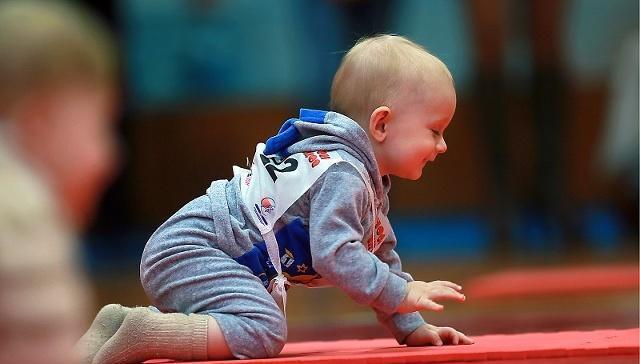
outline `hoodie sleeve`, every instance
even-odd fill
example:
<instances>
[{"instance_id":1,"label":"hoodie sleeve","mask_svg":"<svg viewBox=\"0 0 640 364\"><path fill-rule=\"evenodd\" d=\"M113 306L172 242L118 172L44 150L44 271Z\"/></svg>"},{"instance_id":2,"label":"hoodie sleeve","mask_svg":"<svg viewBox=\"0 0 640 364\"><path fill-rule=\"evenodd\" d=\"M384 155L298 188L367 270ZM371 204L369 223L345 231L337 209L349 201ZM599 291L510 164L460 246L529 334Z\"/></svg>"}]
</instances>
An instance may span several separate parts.
<instances>
[{"instance_id":1,"label":"hoodie sleeve","mask_svg":"<svg viewBox=\"0 0 640 364\"><path fill-rule=\"evenodd\" d=\"M387 328L400 344L404 344L406 337L412 332L425 323L419 312L405 313L407 314L396 313L388 314L374 308L378 321ZM409 282L413 281L411 275L402 271L401 261L396 251L394 250L397 242L395 235L392 229L387 234L385 240L376 253L377 257L388 265L391 273ZM387 218L386 215L381 218Z\"/></svg>"},{"instance_id":2,"label":"hoodie sleeve","mask_svg":"<svg viewBox=\"0 0 640 364\"><path fill-rule=\"evenodd\" d=\"M388 264L383 262L375 255L367 250L362 243L363 236L365 232L361 221L370 208L370 203L366 186L353 166L341 163L331 167L310 189L310 205L309 222L310 246L314 269L329 282L342 290L357 303L370 306L377 311L387 315L393 314L405 296L407 280L391 272Z\"/></svg>"}]
</instances>

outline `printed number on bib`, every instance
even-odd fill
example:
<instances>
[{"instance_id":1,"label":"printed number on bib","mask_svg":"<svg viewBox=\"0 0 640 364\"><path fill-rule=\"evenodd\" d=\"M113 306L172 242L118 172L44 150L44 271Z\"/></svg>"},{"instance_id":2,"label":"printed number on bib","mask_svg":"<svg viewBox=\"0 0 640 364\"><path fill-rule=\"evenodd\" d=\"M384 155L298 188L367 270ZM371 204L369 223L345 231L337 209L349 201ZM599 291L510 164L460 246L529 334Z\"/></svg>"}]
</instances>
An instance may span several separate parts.
<instances>
[{"instance_id":1,"label":"printed number on bib","mask_svg":"<svg viewBox=\"0 0 640 364\"><path fill-rule=\"evenodd\" d=\"M277 178L276 172L284 173L289 172L295 171L298 167L298 161L293 158L288 158L281 162L277 157L273 157L269 158L262 154L260 154L260 158L265 168L268 172L273 182L276 182ZM282 164L285 167L281 167Z\"/></svg>"}]
</instances>

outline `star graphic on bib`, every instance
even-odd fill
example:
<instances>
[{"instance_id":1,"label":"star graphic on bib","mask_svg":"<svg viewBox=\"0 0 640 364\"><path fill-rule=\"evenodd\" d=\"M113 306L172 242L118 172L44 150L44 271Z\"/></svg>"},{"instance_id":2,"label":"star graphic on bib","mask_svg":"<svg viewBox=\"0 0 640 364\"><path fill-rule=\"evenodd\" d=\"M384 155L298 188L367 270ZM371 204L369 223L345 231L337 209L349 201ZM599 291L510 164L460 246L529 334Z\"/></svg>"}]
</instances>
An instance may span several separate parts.
<instances>
[{"instance_id":1,"label":"star graphic on bib","mask_svg":"<svg viewBox=\"0 0 640 364\"><path fill-rule=\"evenodd\" d=\"M306 273L306 272L308 268L306 265L307 264L302 263L304 264L298 265L297 266L297 271L300 273Z\"/></svg>"}]
</instances>

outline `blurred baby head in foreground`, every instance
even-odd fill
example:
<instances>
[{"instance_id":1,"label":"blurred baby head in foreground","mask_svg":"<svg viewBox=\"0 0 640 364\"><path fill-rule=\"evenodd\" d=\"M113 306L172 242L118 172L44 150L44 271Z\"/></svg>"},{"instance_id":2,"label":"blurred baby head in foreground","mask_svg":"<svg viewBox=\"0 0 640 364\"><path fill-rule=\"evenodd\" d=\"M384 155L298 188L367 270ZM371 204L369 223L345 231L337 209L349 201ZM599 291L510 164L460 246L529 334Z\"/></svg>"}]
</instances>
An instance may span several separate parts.
<instances>
[{"instance_id":1,"label":"blurred baby head in foreground","mask_svg":"<svg viewBox=\"0 0 640 364\"><path fill-rule=\"evenodd\" d=\"M107 28L92 14L72 3L53 1L21 0L8 0L0 3L0 126L7 140L18 153L46 183L62 210L76 226L83 227L91 216L98 196L115 170L117 150L112 127L116 106L115 99L117 67L115 45Z\"/></svg>"}]
</instances>

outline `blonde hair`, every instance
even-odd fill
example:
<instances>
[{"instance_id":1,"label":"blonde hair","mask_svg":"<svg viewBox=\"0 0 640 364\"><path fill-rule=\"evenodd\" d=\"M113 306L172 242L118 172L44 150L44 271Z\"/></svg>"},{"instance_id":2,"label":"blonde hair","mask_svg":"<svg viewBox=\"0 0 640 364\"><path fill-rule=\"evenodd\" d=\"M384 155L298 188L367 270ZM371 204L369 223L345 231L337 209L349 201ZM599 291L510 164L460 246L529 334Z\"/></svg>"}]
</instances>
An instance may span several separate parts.
<instances>
[{"instance_id":1,"label":"blonde hair","mask_svg":"<svg viewBox=\"0 0 640 364\"><path fill-rule=\"evenodd\" d=\"M91 14L68 3L57 1L14 0L0 2L0 115L23 97L35 91L51 86L74 82L93 83L106 86L114 82L113 78L116 74L116 57L115 46L107 28Z\"/></svg>"},{"instance_id":2,"label":"blonde hair","mask_svg":"<svg viewBox=\"0 0 640 364\"><path fill-rule=\"evenodd\" d=\"M333 79L330 105L331 109L348 116L360 123L368 121L369 116L377 106L387 105L403 91L403 87L411 86L416 87L421 87L433 77L435 72L445 73L453 81L451 74L445 65L436 57L429 53L426 49L404 37L396 35L380 35L361 39L346 53Z\"/></svg>"}]
</instances>

